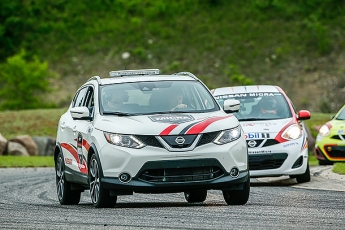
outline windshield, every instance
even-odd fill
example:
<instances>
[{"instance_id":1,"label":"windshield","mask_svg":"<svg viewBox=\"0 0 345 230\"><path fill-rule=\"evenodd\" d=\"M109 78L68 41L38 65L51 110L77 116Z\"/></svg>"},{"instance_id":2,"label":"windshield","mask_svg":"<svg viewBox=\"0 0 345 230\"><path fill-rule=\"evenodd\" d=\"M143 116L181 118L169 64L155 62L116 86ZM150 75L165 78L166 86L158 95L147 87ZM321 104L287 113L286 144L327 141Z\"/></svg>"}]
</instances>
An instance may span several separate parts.
<instances>
[{"instance_id":1,"label":"windshield","mask_svg":"<svg viewBox=\"0 0 345 230\"><path fill-rule=\"evenodd\" d=\"M100 102L102 114L111 114L127 116L130 115L153 114L158 113L185 113L183 112L194 113L217 111L220 109L208 89L203 86L199 81L155 81L153 82L120 83L116 84L104 85L100 87L101 93Z\"/></svg>"},{"instance_id":2,"label":"windshield","mask_svg":"<svg viewBox=\"0 0 345 230\"><path fill-rule=\"evenodd\" d=\"M336 118L336 120L345 120L345 108L344 106L341 112L340 112Z\"/></svg>"},{"instance_id":3,"label":"windshield","mask_svg":"<svg viewBox=\"0 0 345 230\"><path fill-rule=\"evenodd\" d=\"M235 115L239 121L265 120L282 119L292 117L290 108L284 96L280 93L264 93L247 93L239 94L219 95L215 97L221 106L223 106L225 100L230 99L236 99L240 101L240 109L238 113L235 113Z\"/></svg>"}]
</instances>

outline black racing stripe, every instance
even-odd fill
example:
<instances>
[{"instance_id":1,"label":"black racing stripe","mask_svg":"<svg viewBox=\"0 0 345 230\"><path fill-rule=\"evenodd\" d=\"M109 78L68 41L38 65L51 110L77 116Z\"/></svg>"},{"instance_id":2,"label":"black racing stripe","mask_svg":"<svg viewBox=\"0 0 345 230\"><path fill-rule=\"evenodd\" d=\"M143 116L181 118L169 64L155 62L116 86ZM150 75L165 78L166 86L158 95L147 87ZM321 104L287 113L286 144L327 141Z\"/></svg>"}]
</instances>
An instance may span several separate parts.
<instances>
[{"instance_id":1,"label":"black racing stripe","mask_svg":"<svg viewBox=\"0 0 345 230\"><path fill-rule=\"evenodd\" d=\"M188 130L193 126L199 123L204 121L206 119L199 121L191 124L185 127L179 134L181 135L187 132L187 130Z\"/></svg>"}]
</instances>

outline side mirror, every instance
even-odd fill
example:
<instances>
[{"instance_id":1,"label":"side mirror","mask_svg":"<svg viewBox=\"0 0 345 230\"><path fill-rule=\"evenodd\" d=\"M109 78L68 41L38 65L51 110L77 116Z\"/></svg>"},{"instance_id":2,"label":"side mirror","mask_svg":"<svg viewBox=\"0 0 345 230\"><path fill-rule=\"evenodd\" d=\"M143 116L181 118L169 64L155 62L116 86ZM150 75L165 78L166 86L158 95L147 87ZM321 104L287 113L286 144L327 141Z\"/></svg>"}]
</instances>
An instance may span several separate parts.
<instances>
[{"instance_id":1,"label":"side mirror","mask_svg":"<svg viewBox=\"0 0 345 230\"><path fill-rule=\"evenodd\" d=\"M298 113L298 120L307 120L311 118L311 115L309 111L307 110L300 110Z\"/></svg>"},{"instance_id":2,"label":"side mirror","mask_svg":"<svg viewBox=\"0 0 345 230\"><path fill-rule=\"evenodd\" d=\"M90 116L90 112L88 108L86 107L73 107L75 108L71 108L70 111L72 118L76 120L92 120L92 117Z\"/></svg>"},{"instance_id":3,"label":"side mirror","mask_svg":"<svg viewBox=\"0 0 345 230\"><path fill-rule=\"evenodd\" d=\"M239 111L240 107L240 101L238 100L233 99L229 99L224 101L223 110L227 113L235 113Z\"/></svg>"}]
</instances>

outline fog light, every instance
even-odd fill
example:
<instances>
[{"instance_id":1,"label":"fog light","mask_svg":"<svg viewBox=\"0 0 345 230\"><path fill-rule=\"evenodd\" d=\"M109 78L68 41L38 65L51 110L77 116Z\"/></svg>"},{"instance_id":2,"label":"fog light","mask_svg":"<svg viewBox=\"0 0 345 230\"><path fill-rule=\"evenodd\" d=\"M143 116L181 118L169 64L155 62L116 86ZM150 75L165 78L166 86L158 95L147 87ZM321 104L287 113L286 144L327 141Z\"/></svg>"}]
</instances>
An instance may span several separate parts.
<instances>
[{"instance_id":1,"label":"fog light","mask_svg":"<svg viewBox=\"0 0 345 230\"><path fill-rule=\"evenodd\" d=\"M233 177L238 177L239 173L239 169L236 167L235 167L231 169L230 172L230 176Z\"/></svg>"},{"instance_id":2,"label":"fog light","mask_svg":"<svg viewBox=\"0 0 345 230\"><path fill-rule=\"evenodd\" d=\"M119 180L124 183L126 183L130 181L131 179L131 178L130 174L126 173L121 173L119 176Z\"/></svg>"}]
</instances>

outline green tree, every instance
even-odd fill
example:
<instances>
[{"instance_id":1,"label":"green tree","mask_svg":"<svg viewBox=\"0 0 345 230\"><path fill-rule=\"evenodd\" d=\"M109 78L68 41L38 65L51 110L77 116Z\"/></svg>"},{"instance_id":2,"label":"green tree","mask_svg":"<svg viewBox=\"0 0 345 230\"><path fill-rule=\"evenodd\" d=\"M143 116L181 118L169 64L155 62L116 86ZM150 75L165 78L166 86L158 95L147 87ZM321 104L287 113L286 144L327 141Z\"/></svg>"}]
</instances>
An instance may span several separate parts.
<instances>
[{"instance_id":1,"label":"green tree","mask_svg":"<svg viewBox=\"0 0 345 230\"><path fill-rule=\"evenodd\" d=\"M240 73L238 66L234 64L230 64L227 69L226 72L226 74L229 78L231 83L230 84L234 86L237 85L250 85L254 84L253 80Z\"/></svg>"},{"instance_id":2,"label":"green tree","mask_svg":"<svg viewBox=\"0 0 345 230\"><path fill-rule=\"evenodd\" d=\"M20 53L8 58L5 63L0 63L0 110L9 110L32 109L46 107L51 107L53 106L46 103L41 99L45 92L47 92L49 88L48 69L48 62L40 62L37 57L30 58L29 60L24 49Z\"/></svg>"}]
</instances>

